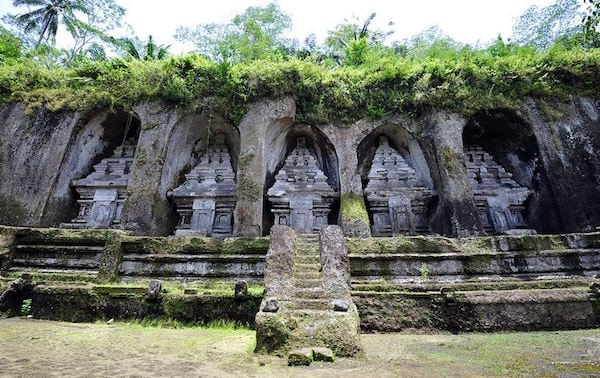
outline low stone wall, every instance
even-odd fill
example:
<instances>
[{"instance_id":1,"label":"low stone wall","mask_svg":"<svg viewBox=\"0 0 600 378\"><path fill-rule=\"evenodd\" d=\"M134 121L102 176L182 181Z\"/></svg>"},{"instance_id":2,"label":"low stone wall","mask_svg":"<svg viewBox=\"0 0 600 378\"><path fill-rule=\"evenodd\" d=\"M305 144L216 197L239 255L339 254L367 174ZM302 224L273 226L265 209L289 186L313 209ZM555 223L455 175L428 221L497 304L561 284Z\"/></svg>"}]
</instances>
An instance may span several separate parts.
<instances>
[{"instance_id":1,"label":"low stone wall","mask_svg":"<svg viewBox=\"0 0 600 378\"><path fill-rule=\"evenodd\" d=\"M426 281L454 282L471 279L538 279L546 277L573 276L595 277L600 274L600 234L596 233L582 234L518 236L505 236L464 239L451 239L440 237L421 237L349 239L352 279L376 280L380 278L399 283Z\"/></svg>"},{"instance_id":2,"label":"low stone wall","mask_svg":"<svg viewBox=\"0 0 600 378\"><path fill-rule=\"evenodd\" d=\"M518 330L522 331L591 328L600 326L600 298L591 298L586 287L576 289L544 290L533 290L456 293L454 299L450 299L439 293L363 293L352 296L359 310L361 322L361 329L366 332L396 332L414 328L437 329L458 332L478 331L482 332L495 331Z\"/></svg>"},{"instance_id":3,"label":"low stone wall","mask_svg":"<svg viewBox=\"0 0 600 378\"><path fill-rule=\"evenodd\" d=\"M200 295L164 294L157 300L149 299L146 294L146 288L116 287L96 289L92 287L74 287L46 285L39 285L31 293L22 293L23 299L32 298L31 313L34 318L75 322L87 322L112 319L118 320L149 319L160 317L190 323L206 324L217 321L223 321L232 322L239 325L254 326L254 316L258 311L261 297L249 295L239 298L229 295ZM14 313L18 313L18 309L14 309Z\"/></svg>"},{"instance_id":4,"label":"low stone wall","mask_svg":"<svg viewBox=\"0 0 600 378\"><path fill-rule=\"evenodd\" d=\"M459 332L524 330L556 330L600 327L600 298L591 297L586 287L567 289L545 290L515 290L456 292L449 296L438 293L353 293L352 298L358 309L362 332L395 332L413 329L440 330ZM31 292L21 294L21 299L32 298L31 313L35 318L79 322L114 319L121 320L163 318L189 323L209 323L219 321L226 321L253 327L262 297L258 295L248 295L238 298L229 294L163 294L159 300L148 299L145 287L82 287L45 284L36 286ZM11 310L15 316L19 310L17 306Z\"/></svg>"}]
</instances>

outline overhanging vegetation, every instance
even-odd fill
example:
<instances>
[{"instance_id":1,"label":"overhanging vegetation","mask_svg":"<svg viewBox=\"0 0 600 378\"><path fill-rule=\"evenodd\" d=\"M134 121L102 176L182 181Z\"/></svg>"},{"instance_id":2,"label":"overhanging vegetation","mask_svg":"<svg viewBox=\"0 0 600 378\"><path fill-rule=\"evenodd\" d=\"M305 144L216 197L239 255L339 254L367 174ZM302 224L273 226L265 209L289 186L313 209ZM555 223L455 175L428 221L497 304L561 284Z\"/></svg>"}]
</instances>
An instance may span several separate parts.
<instances>
[{"instance_id":1,"label":"overhanging vegetation","mask_svg":"<svg viewBox=\"0 0 600 378\"><path fill-rule=\"evenodd\" d=\"M240 120L249 103L263 98L289 95L295 97L298 105L298 119L307 123L350 122L365 117L378 118L393 112L417 113L426 107L436 107L467 114L483 109L516 107L526 97L564 97L574 94L595 96L600 85L600 49L569 48L559 45L544 51L508 45L499 41L485 50L433 45L422 57L379 54L361 65L333 67L307 59L261 60L231 64L215 62L194 54L157 61L124 60L120 58L95 62L89 61L72 66L47 68L31 59L22 58L0 64L0 99L4 102L22 101L32 108L44 105L51 110L72 110L87 111L98 108L120 106L131 107L138 101L160 99L177 106L209 109L222 114L235 124Z\"/></svg>"}]
</instances>

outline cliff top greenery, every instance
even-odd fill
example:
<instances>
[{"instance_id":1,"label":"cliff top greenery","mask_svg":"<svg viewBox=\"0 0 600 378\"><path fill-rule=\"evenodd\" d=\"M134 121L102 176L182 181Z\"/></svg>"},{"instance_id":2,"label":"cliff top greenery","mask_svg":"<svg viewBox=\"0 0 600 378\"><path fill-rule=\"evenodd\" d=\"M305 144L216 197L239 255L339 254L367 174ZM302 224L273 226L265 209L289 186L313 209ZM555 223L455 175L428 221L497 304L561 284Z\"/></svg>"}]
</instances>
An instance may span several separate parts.
<instances>
[{"instance_id":1,"label":"cliff top greenery","mask_svg":"<svg viewBox=\"0 0 600 378\"><path fill-rule=\"evenodd\" d=\"M492 44L484 48L471 47L457 42L432 29L410 40L384 45L385 31L368 29L374 13L364 22L349 22L332 30L325 46L320 47L308 40L302 46L287 43L279 37L289 22L274 3L264 8L250 8L227 25L200 25L194 30L180 28L177 32L178 39L196 42L196 51L180 56L168 56L168 47L157 45L151 36L144 45L139 41L109 38L97 27L87 26L99 39L117 47L117 57L108 57L95 46L77 51L60 50L42 42L50 39L43 34L21 35L8 28L0 28L0 100L4 102L24 101L32 110L43 105L50 110L77 110L85 112L101 108L122 106L129 109L140 101L158 99L177 106L211 110L220 113L234 123L238 123L250 103L262 99L288 95L296 98L299 120L310 123L349 122L365 117L376 118L398 112L414 114L432 106L467 114L483 109L516 107L527 97L565 97L573 94L595 96L600 85L600 49L596 48L597 38L595 18L584 19L584 23L548 41L521 33L522 41L506 42L500 37ZM521 19L523 31L530 31L532 21L525 22ZM568 5L576 0L559 0L557 4ZM529 14L529 18L540 19L540 14ZM13 25L19 26L17 18L13 16Z\"/></svg>"}]
</instances>

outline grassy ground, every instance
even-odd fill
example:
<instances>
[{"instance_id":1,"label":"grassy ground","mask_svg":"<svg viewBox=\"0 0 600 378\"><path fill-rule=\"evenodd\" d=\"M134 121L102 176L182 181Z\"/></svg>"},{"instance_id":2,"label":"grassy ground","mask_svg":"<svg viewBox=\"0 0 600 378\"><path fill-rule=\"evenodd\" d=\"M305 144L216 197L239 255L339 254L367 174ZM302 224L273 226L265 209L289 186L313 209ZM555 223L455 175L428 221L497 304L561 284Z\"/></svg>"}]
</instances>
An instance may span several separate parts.
<instances>
[{"instance_id":1,"label":"grassy ground","mask_svg":"<svg viewBox=\"0 0 600 378\"><path fill-rule=\"evenodd\" d=\"M396 334L362 335L365 352L365 357L354 359L339 359L333 364L318 363L308 367L287 367L285 359L253 354L254 331L227 327L205 328L177 328L154 327L138 324L77 324L12 318L0 320L0 376L256 376L382 376L600 376L600 329L554 332L479 334L452 335L448 334Z\"/></svg>"}]
</instances>

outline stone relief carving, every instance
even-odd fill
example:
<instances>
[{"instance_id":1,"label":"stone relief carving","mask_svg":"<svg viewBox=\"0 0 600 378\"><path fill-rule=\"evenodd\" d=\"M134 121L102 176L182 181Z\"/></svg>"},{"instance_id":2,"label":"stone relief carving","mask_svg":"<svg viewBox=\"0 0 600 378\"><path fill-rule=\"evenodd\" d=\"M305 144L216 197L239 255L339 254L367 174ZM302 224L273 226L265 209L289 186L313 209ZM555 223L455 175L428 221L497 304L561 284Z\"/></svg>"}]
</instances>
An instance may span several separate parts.
<instances>
[{"instance_id":1,"label":"stone relief carving","mask_svg":"<svg viewBox=\"0 0 600 378\"><path fill-rule=\"evenodd\" d=\"M83 179L73 180L71 185L76 191L79 197L77 201L79 208L78 216L69 223L63 223L60 227L75 228L110 228L119 224L123 207L127 194L127 187L130 171L134 160L135 142L131 138L122 145L116 148L110 158L103 159L93 167L93 172Z\"/></svg>"},{"instance_id":2,"label":"stone relief carving","mask_svg":"<svg viewBox=\"0 0 600 378\"><path fill-rule=\"evenodd\" d=\"M493 157L478 146L465 146L465 152L466 164L469 178L484 229L487 233L500 233L515 229L528 229L523 216L524 203L531 193L529 189L519 185L505 169L493 160Z\"/></svg>"},{"instance_id":3,"label":"stone relief carving","mask_svg":"<svg viewBox=\"0 0 600 378\"><path fill-rule=\"evenodd\" d=\"M306 147L306 141L304 137L298 137L296 146L286 158L284 165L275 177L276 181L267 193L268 199L272 206L272 211L275 219L274 224L290 226L299 233L313 233L318 232L322 225L326 225L331 205L334 199L338 195L327 182L327 178L319 167L316 159Z\"/></svg>"},{"instance_id":4,"label":"stone relief carving","mask_svg":"<svg viewBox=\"0 0 600 378\"><path fill-rule=\"evenodd\" d=\"M399 152L390 146L387 136L379 136L379 143L368 176L368 183L365 189L368 205L373 220L372 231L373 236L392 236L403 234L430 233L427 214L427 204L435 194L433 191L419 184L415 170L411 168Z\"/></svg>"},{"instance_id":5,"label":"stone relief carving","mask_svg":"<svg viewBox=\"0 0 600 378\"><path fill-rule=\"evenodd\" d=\"M224 134L217 134L213 145L208 148L201 156L197 164L190 173L185 175L186 179L184 183L167 194L173 198L179 215L179 223L176 229L175 235L182 236L186 235L193 236L232 236L233 215L236 191L235 174L232 167L230 153L226 144Z\"/></svg>"}]
</instances>

